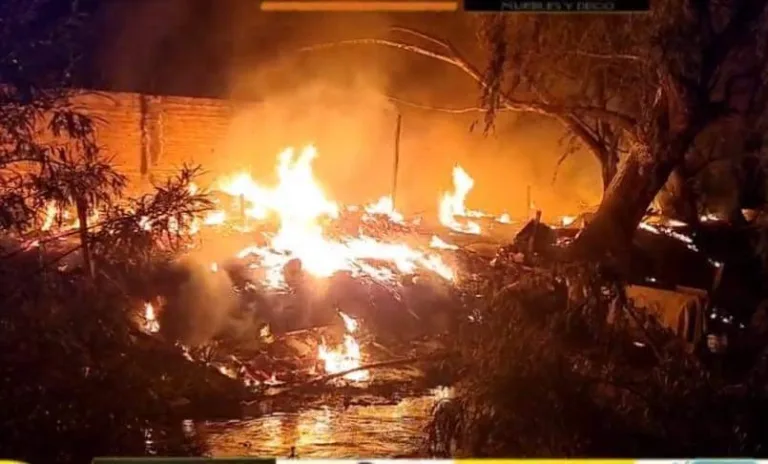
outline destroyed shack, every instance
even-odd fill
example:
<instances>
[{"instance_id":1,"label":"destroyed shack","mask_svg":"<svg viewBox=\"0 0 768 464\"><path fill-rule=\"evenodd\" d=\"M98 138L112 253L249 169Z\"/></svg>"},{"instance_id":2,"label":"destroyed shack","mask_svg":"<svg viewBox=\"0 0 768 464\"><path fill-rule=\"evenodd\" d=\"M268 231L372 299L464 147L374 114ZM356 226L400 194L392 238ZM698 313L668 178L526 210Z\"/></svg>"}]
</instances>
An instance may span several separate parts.
<instances>
[{"instance_id":1,"label":"destroyed shack","mask_svg":"<svg viewBox=\"0 0 768 464\"><path fill-rule=\"evenodd\" d=\"M760 262L754 255L751 244L755 237L755 231L748 227L738 227L722 222L705 222L694 227L651 216L642 222L635 235L628 268L622 275L626 282L626 294L635 306L655 315L662 324L676 333L691 346L701 343L708 332L727 332L733 327L744 327L759 303L764 299L763 278ZM536 219L532 220L522 228L515 238L513 248L527 265L537 265L558 259L565 244L575 238L588 218L561 227L551 227Z\"/></svg>"}]
</instances>

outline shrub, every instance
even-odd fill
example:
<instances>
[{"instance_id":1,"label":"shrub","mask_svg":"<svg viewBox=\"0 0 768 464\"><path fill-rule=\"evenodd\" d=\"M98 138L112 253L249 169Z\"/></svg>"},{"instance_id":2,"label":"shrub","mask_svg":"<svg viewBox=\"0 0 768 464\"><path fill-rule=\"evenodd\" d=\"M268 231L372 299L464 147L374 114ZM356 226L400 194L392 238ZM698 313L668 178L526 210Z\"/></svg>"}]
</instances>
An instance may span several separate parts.
<instances>
[{"instance_id":1,"label":"shrub","mask_svg":"<svg viewBox=\"0 0 768 464\"><path fill-rule=\"evenodd\" d=\"M511 286L491 285L484 291L496 295L459 326L455 334L458 351L452 362L462 377L455 389L455 397L438 405L427 431L430 452L440 455L456 454L477 457L599 457L754 456L763 454L768 432L765 425L768 402L764 388L747 388L737 394L712 377L673 335L651 320L640 321L646 329L638 334L637 324L607 324L604 313L612 298L601 294L610 286L592 272L577 271L525 274ZM569 295L577 283L575 277L592 281L583 304L577 306ZM637 340L646 342L646 362L639 361Z\"/></svg>"}]
</instances>

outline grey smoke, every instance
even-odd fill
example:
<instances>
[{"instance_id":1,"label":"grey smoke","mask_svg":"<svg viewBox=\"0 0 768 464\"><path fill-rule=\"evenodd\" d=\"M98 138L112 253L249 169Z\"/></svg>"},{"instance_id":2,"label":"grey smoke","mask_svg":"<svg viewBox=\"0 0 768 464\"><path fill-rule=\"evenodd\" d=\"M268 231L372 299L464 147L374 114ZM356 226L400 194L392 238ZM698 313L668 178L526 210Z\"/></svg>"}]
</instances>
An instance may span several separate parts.
<instances>
[{"instance_id":1,"label":"grey smoke","mask_svg":"<svg viewBox=\"0 0 768 464\"><path fill-rule=\"evenodd\" d=\"M227 273L223 272L211 272L209 265L191 259L179 264L179 271L182 278L166 298L166 303L161 316L161 325L164 335L190 346L195 346L206 342L218 335L231 323L239 307L239 298Z\"/></svg>"}]
</instances>

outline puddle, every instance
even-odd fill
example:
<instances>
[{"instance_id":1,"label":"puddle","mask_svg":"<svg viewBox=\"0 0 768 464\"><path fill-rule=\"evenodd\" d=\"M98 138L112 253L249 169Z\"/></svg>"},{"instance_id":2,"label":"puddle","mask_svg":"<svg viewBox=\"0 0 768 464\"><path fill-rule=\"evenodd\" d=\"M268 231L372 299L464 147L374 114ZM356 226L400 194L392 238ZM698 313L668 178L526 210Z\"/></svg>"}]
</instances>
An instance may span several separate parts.
<instances>
[{"instance_id":1,"label":"puddle","mask_svg":"<svg viewBox=\"0 0 768 464\"><path fill-rule=\"evenodd\" d=\"M299 458L354 458L362 456L369 458L382 458L411 455L417 452L424 437L423 431L435 403L443 394L406 398L396 404L354 405L346 407L323 407L295 412L274 413L249 420L222 422L210 422L200 425L198 432L202 435L210 454L215 457L260 456L288 457L293 446Z\"/></svg>"}]
</instances>

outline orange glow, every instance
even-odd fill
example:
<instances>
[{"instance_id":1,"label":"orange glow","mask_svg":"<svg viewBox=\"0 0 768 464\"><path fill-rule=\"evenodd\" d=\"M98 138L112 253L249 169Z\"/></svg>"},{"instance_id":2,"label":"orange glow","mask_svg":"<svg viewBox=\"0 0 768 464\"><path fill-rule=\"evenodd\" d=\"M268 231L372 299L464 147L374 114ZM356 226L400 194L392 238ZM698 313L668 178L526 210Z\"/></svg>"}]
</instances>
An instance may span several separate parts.
<instances>
[{"instance_id":1,"label":"orange glow","mask_svg":"<svg viewBox=\"0 0 768 464\"><path fill-rule=\"evenodd\" d=\"M329 348L324 341L319 345L318 352L318 357L324 364L324 369L329 374L338 373L357 368L361 366L362 355L360 347L353 335L358 330L358 322L346 314L338 312L344 323L346 331L341 345L334 348ZM367 370L360 370L343 375L346 380L358 382L369 380L370 374Z\"/></svg>"},{"instance_id":2,"label":"orange glow","mask_svg":"<svg viewBox=\"0 0 768 464\"><path fill-rule=\"evenodd\" d=\"M300 260L304 272L315 277L328 277L342 269L358 274L365 274L377 280L391 280L395 277L388 268L371 265L365 260L378 260L391 262L401 273L412 273L420 268L430 270L451 281L454 277L454 272L439 256L426 253L403 244L382 242L364 235L341 237L334 239L325 236L321 222L322 218L336 218L339 213L338 204L326 198L323 190L314 177L311 164L317 155L314 147L310 146L303 149L296 158L292 149L285 150L278 158L278 184L272 188L261 187L247 175L240 174L221 182L221 190L235 196L244 198L248 203L248 211L260 211L259 218L273 214L278 218L280 226L276 235L272 237L268 247L249 246L237 255L242 258L252 254L260 257L267 272L267 286L279 287L285 284L282 272L283 266L292 259ZM365 209L370 213L381 213L395 219L403 217L392 209L391 199L385 198Z\"/></svg>"},{"instance_id":3,"label":"orange glow","mask_svg":"<svg viewBox=\"0 0 768 464\"><path fill-rule=\"evenodd\" d=\"M144 308L144 330L150 333L155 333L160 330L160 326L156 316L154 307L151 303L147 302Z\"/></svg>"},{"instance_id":4,"label":"orange glow","mask_svg":"<svg viewBox=\"0 0 768 464\"><path fill-rule=\"evenodd\" d=\"M364 208L365 212L367 213L363 218L364 220L369 219L371 215L380 215L388 217L393 222L402 224L404 222L404 218L402 214L396 211L395 212L392 196L383 196L376 202Z\"/></svg>"},{"instance_id":5,"label":"orange glow","mask_svg":"<svg viewBox=\"0 0 768 464\"><path fill-rule=\"evenodd\" d=\"M472 221L459 222L456 218L477 217L481 217L482 213L467 210L464 203L467 196L474 185L474 181L465 170L458 165L453 167L453 192L445 192L440 200L438 213L441 224L455 231L470 234L480 234L481 230L480 225Z\"/></svg>"},{"instance_id":6,"label":"orange glow","mask_svg":"<svg viewBox=\"0 0 768 464\"><path fill-rule=\"evenodd\" d=\"M398 0L387 1L381 0L361 1L345 0L268 0L260 3L260 8L264 11L325 11L376 12L408 12L431 11L458 11L459 2L439 0L428 1Z\"/></svg>"},{"instance_id":7,"label":"orange glow","mask_svg":"<svg viewBox=\"0 0 768 464\"><path fill-rule=\"evenodd\" d=\"M439 249L454 250L458 249L458 246L450 244L444 241L438 237L433 235L430 241L430 247L433 248Z\"/></svg>"}]
</instances>

